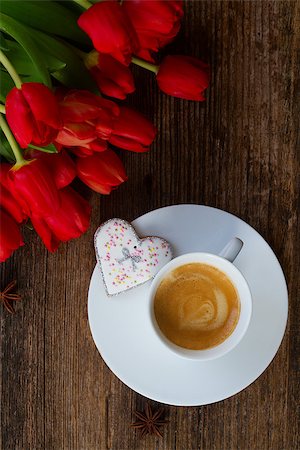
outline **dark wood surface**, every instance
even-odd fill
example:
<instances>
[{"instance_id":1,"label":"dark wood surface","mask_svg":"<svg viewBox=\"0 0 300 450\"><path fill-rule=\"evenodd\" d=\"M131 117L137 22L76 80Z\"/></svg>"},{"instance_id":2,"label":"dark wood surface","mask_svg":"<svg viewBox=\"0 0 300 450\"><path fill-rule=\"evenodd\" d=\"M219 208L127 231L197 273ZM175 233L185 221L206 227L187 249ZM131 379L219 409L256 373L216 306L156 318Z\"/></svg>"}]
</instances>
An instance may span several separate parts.
<instances>
[{"instance_id":1,"label":"dark wood surface","mask_svg":"<svg viewBox=\"0 0 300 450\"><path fill-rule=\"evenodd\" d=\"M159 135L149 154L138 155L123 152L130 180L109 197L92 196L93 218L89 232L82 238L64 245L55 255L48 254L35 233L25 230L27 245L1 267L1 287L16 277L24 300L16 308L14 317L1 310L1 417L3 449L97 449L134 450L138 449L183 450L280 449L295 450L299 448L299 354L299 253L299 112L300 82L299 1L210 1L187 2L182 32L170 51L198 56L212 65L212 83L205 103L194 103L168 97L159 92L151 75L136 70L138 88L130 102L154 120L159 129ZM146 212L159 207L184 202L216 206L239 216L261 233L275 251L284 269L289 287L290 303L288 327L282 344L273 362L258 380L239 394L222 402L202 407L165 407L168 423L162 439L149 436L142 440L129 427L135 409L144 409L146 399L127 388L110 371L100 357L92 340L87 319L87 293L90 277L95 263L92 240L93 234L100 222L116 215L131 220Z\"/></svg>"}]
</instances>

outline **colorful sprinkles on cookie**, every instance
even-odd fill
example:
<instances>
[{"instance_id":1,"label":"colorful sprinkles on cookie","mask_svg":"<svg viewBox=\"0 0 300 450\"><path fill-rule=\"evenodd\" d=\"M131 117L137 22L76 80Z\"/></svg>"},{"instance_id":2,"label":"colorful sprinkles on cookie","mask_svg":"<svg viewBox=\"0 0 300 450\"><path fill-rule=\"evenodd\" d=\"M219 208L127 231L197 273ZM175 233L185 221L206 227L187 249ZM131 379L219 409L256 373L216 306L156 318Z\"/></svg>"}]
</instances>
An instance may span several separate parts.
<instances>
[{"instance_id":1,"label":"colorful sprinkles on cookie","mask_svg":"<svg viewBox=\"0 0 300 450\"><path fill-rule=\"evenodd\" d=\"M122 219L115 218L106 222L98 228L95 234L95 247L97 260L101 269L103 279L108 295L114 295L142 284L154 277L157 272L168 262L172 259L172 252L170 244L166 241L158 237L153 237L139 238L131 224Z\"/></svg>"}]
</instances>

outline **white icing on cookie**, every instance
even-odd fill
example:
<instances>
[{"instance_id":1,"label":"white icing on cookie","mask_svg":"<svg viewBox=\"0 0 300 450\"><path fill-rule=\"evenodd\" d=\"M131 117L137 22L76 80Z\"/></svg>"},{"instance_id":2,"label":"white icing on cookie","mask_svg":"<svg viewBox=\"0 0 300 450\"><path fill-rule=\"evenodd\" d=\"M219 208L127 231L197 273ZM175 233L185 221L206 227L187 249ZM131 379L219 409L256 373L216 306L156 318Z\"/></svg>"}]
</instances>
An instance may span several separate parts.
<instances>
[{"instance_id":1,"label":"white icing on cookie","mask_svg":"<svg viewBox=\"0 0 300 450\"><path fill-rule=\"evenodd\" d=\"M172 259L172 252L170 244L166 241L158 237L148 237L140 239L137 235L132 225L122 219L114 218L106 222L99 227L95 234L94 240L96 255L101 271L105 287L108 295L114 295L142 284L154 277L159 270L168 262Z\"/></svg>"}]
</instances>

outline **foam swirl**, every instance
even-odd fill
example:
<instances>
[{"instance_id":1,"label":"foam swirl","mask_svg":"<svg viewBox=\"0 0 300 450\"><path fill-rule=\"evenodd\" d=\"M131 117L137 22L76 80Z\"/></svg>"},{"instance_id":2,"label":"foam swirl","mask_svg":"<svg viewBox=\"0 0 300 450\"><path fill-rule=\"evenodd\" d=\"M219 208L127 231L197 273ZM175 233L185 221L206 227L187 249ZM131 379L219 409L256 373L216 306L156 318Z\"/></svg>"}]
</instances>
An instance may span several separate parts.
<instances>
[{"instance_id":1,"label":"foam swirl","mask_svg":"<svg viewBox=\"0 0 300 450\"><path fill-rule=\"evenodd\" d=\"M210 298L206 297L200 298L194 294L184 299L178 312L180 327L182 329L195 329L203 331L212 330L218 328L224 324L228 315L228 303L226 297L221 290L214 288L216 289L212 289Z\"/></svg>"}]
</instances>

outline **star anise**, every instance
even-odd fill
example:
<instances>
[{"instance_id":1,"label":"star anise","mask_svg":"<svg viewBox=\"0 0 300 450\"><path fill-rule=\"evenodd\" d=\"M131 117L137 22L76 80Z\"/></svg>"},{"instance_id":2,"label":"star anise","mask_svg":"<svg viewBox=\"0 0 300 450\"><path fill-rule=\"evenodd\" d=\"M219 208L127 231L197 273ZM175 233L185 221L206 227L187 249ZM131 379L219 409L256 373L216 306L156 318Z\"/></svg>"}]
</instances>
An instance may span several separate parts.
<instances>
[{"instance_id":1,"label":"star anise","mask_svg":"<svg viewBox=\"0 0 300 450\"><path fill-rule=\"evenodd\" d=\"M16 287L17 281L15 280L11 282L10 282L2 292L0 292L0 300L3 304L3 305L9 313L15 313L15 310L13 306L12 302L21 300L21 296L19 294L10 292Z\"/></svg>"},{"instance_id":2,"label":"star anise","mask_svg":"<svg viewBox=\"0 0 300 450\"><path fill-rule=\"evenodd\" d=\"M163 413L163 409L159 409L155 412L153 412L151 407L149 403L147 403L145 409L143 413L136 411L134 413L139 420L131 424L131 428L138 429L141 431L141 437L142 437L148 434L153 434L157 436L162 437L162 435L160 431L160 427L169 422L167 420L163 420L161 417Z\"/></svg>"}]
</instances>

